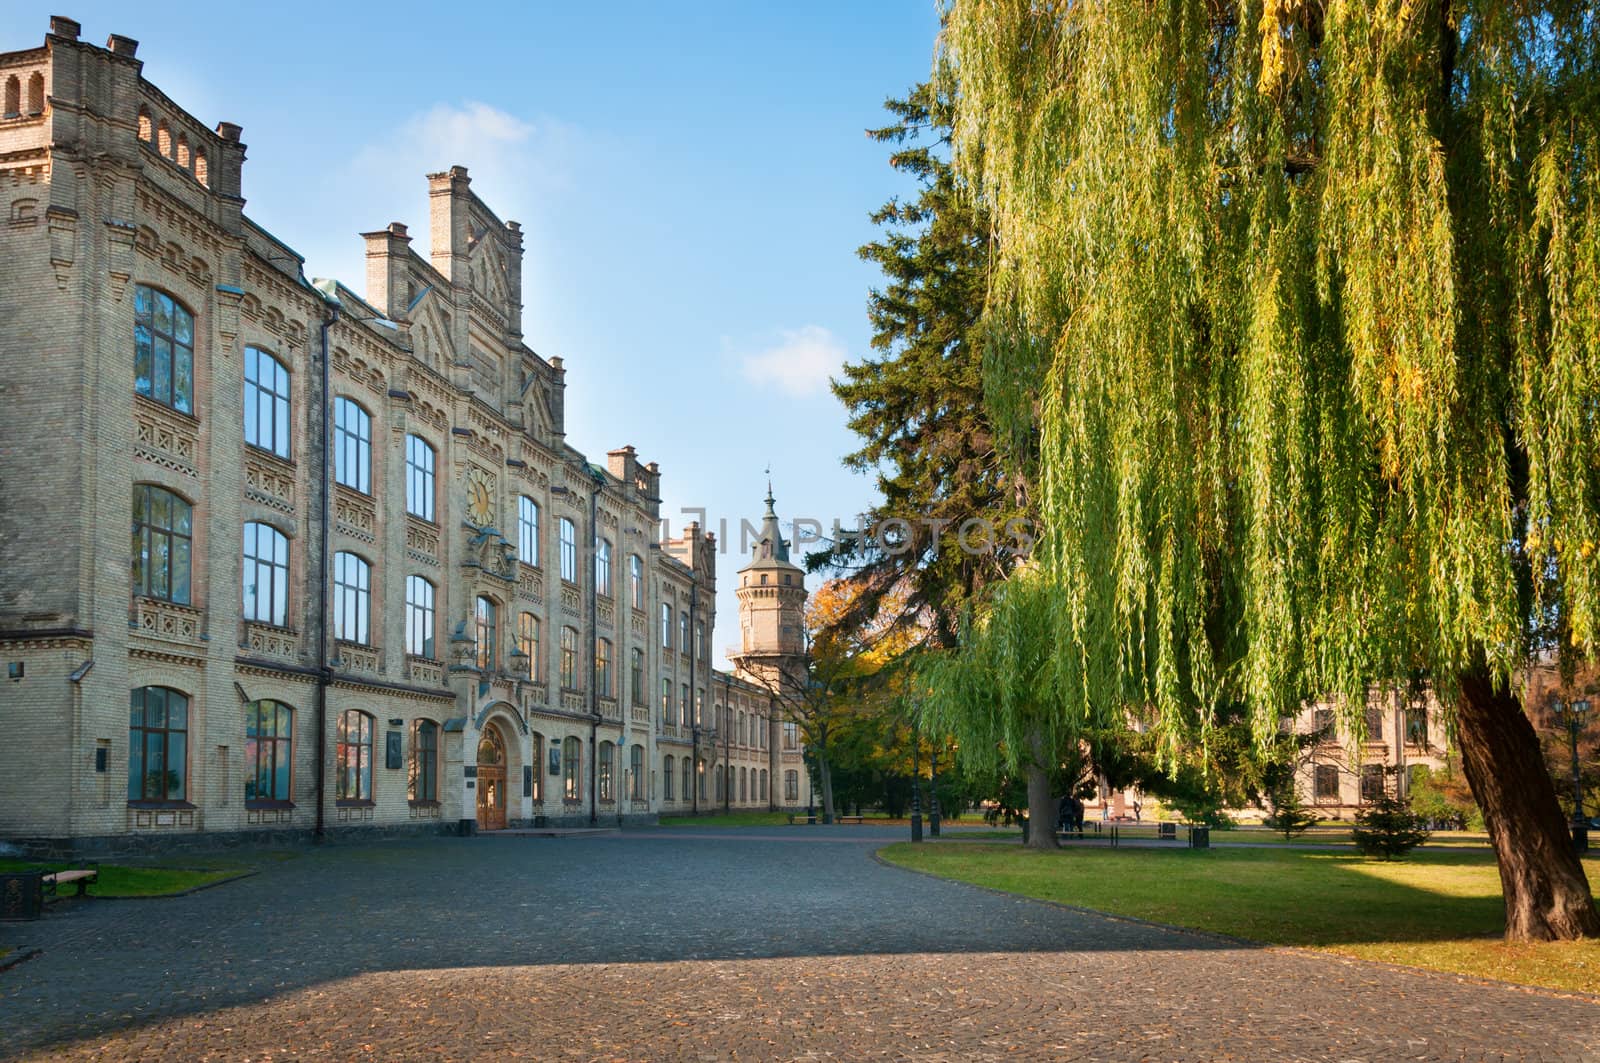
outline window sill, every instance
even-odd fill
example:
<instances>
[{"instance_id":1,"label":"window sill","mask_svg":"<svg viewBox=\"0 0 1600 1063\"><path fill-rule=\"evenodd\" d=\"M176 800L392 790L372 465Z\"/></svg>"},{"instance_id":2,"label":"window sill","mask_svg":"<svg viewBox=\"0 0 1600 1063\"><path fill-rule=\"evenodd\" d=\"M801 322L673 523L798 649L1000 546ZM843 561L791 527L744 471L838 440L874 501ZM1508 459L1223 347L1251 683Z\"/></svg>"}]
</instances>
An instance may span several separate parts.
<instances>
[{"instance_id":1,"label":"window sill","mask_svg":"<svg viewBox=\"0 0 1600 1063\"><path fill-rule=\"evenodd\" d=\"M437 530L439 525L436 519L419 514L406 509L406 517L421 524L426 525L428 528Z\"/></svg>"},{"instance_id":2,"label":"window sill","mask_svg":"<svg viewBox=\"0 0 1600 1063\"><path fill-rule=\"evenodd\" d=\"M128 800L127 807L137 809L182 810L194 810L198 806L186 800L153 801L149 800Z\"/></svg>"},{"instance_id":3,"label":"window sill","mask_svg":"<svg viewBox=\"0 0 1600 1063\"><path fill-rule=\"evenodd\" d=\"M336 799L336 807L347 808L366 808L375 807L375 801L368 799Z\"/></svg>"},{"instance_id":4,"label":"window sill","mask_svg":"<svg viewBox=\"0 0 1600 1063\"><path fill-rule=\"evenodd\" d=\"M440 808L442 803L437 800L414 799L407 801L410 808Z\"/></svg>"},{"instance_id":5,"label":"window sill","mask_svg":"<svg viewBox=\"0 0 1600 1063\"><path fill-rule=\"evenodd\" d=\"M290 469L295 468L295 463L292 457L279 454L269 448L262 447L257 444L245 442L246 454L267 459Z\"/></svg>"},{"instance_id":6,"label":"window sill","mask_svg":"<svg viewBox=\"0 0 1600 1063\"><path fill-rule=\"evenodd\" d=\"M247 810L293 810L296 806L292 801L286 800L246 800L245 806Z\"/></svg>"}]
</instances>

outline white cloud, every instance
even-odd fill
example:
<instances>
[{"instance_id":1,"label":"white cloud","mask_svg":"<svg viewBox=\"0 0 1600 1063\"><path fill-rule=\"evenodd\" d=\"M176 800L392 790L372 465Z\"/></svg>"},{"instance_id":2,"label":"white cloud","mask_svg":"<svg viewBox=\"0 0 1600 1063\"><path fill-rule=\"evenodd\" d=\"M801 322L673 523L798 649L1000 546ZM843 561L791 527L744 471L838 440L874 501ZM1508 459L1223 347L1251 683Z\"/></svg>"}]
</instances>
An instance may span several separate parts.
<instances>
[{"instance_id":1,"label":"white cloud","mask_svg":"<svg viewBox=\"0 0 1600 1063\"><path fill-rule=\"evenodd\" d=\"M823 326L807 325L800 328L780 331L776 342L759 351L742 356L742 369L745 377L759 386L776 388L794 397L808 397L826 392L830 377L838 372L846 359L847 351L843 342Z\"/></svg>"}]
</instances>

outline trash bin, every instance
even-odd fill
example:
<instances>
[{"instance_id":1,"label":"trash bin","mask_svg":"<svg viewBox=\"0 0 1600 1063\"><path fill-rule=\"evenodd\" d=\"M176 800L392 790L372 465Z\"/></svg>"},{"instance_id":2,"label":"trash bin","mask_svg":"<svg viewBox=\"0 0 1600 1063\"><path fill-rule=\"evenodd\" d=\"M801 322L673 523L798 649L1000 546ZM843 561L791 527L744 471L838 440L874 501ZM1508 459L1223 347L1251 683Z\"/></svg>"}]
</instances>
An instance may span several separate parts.
<instances>
[{"instance_id":1,"label":"trash bin","mask_svg":"<svg viewBox=\"0 0 1600 1063\"><path fill-rule=\"evenodd\" d=\"M1199 825L1189 826L1189 847L1209 849L1209 826Z\"/></svg>"},{"instance_id":2,"label":"trash bin","mask_svg":"<svg viewBox=\"0 0 1600 1063\"><path fill-rule=\"evenodd\" d=\"M0 872L0 921L38 920L42 912L43 900L42 878L44 873L40 871Z\"/></svg>"}]
</instances>

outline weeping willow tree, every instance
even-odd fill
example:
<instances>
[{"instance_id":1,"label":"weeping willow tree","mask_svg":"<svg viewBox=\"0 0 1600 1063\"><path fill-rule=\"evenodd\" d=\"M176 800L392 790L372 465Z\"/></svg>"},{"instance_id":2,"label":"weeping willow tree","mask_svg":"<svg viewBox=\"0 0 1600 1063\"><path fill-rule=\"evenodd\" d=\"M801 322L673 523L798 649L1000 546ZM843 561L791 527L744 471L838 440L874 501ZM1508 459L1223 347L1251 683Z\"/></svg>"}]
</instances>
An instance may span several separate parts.
<instances>
[{"instance_id":1,"label":"weeping willow tree","mask_svg":"<svg viewBox=\"0 0 1600 1063\"><path fill-rule=\"evenodd\" d=\"M995 408L1000 419L1037 416L1042 438L1042 566L1058 587L1059 711L1077 721L1122 705L1149 716L1169 755L1204 740L1217 706L1244 702L1262 739L1311 695L1336 694L1356 734L1370 693L1424 675L1450 707L1469 782L1490 828L1505 891L1508 939L1537 940L1600 933L1596 912L1511 678L1532 652L1592 653L1600 630L1600 176L1600 18L1593 3L1444 0L958 0L948 9L940 62L957 84L956 163L993 222L998 253L987 314L994 345L986 367L998 395L1038 380L1037 409Z\"/></svg>"},{"instance_id":2,"label":"weeping willow tree","mask_svg":"<svg viewBox=\"0 0 1600 1063\"><path fill-rule=\"evenodd\" d=\"M1055 653L1057 620L1061 610L1059 586L1042 576L1037 565L1023 565L993 593L979 611L968 611L959 630L957 648L924 654L916 673L923 690L920 722L923 728L955 737L962 763L981 772L993 771L1027 779L1029 829L1026 844L1033 848L1056 848L1056 800L1052 793L1052 774L1065 753L1076 747L1084 726L1061 711L1063 687L1074 685L1058 671L1075 663Z\"/></svg>"}]
</instances>

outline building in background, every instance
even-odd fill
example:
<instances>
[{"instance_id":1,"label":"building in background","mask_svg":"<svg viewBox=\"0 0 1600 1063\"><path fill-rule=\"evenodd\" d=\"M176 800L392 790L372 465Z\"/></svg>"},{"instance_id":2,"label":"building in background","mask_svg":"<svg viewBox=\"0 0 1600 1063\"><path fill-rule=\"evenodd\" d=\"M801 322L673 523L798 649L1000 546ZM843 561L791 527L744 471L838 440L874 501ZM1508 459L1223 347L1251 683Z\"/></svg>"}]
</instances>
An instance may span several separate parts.
<instances>
[{"instance_id":1,"label":"building in background","mask_svg":"<svg viewBox=\"0 0 1600 1063\"><path fill-rule=\"evenodd\" d=\"M801 806L801 753L750 683L712 671L716 541L691 523L678 540L659 541L660 470L623 446L597 465L565 441L563 364L526 344L521 321L522 232L477 197L462 166L429 175L429 247L423 254L402 222L366 234L365 294L304 276L300 255L244 214L242 129L225 121L210 129L142 77L136 42L114 34L103 49L81 41L79 24L58 16L40 48L0 55L0 358L9 415L0 420L0 651L9 677L0 691L0 834L41 850L119 850L336 830L489 830L525 824L588 825L707 805L705 774L730 780L717 805Z\"/></svg>"}]
</instances>

